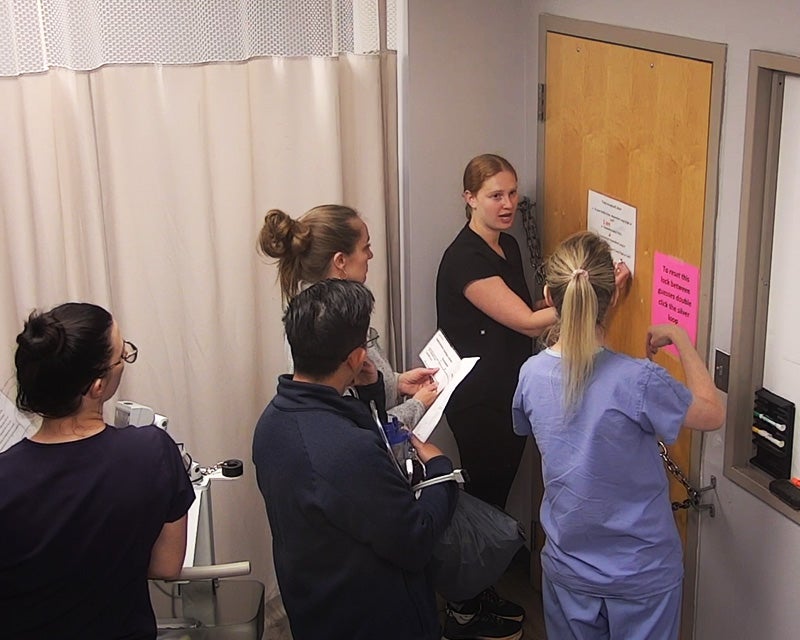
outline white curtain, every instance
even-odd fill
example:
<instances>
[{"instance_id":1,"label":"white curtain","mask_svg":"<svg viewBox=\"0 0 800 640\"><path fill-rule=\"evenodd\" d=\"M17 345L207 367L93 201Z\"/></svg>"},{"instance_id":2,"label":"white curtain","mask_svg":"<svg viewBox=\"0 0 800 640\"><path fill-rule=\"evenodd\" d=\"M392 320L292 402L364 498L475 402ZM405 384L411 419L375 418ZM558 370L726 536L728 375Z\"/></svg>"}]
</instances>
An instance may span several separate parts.
<instances>
[{"instance_id":1,"label":"white curtain","mask_svg":"<svg viewBox=\"0 0 800 640\"><path fill-rule=\"evenodd\" d=\"M396 49L397 0L9 0L0 3L0 75L16 75L60 67L76 70L91 70L106 64L152 63L177 64L246 60L257 56L330 56L342 53L365 53Z\"/></svg>"},{"instance_id":2,"label":"white curtain","mask_svg":"<svg viewBox=\"0 0 800 640\"><path fill-rule=\"evenodd\" d=\"M277 377L286 367L276 269L256 253L256 236L266 211L275 206L297 216L318 203L341 202L357 208L367 221L376 251L368 282L378 301L374 322L383 335L390 335L386 220L396 218L396 154L393 130L395 53L385 51L374 55L341 54L328 57L262 57L240 62L188 65L107 65L89 72L50 67L42 73L0 76L0 334L2 390L13 399L13 341L29 311L69 300L92 301L111 309L125 336L141 349L137 363L128 366L118 397L141 402L170 418L170 431L203 465L238 457L246 463L243 480L215 483L213 493L217 562L251 560L254 577L266 583L268 600L276 591L268 527L250 456L253 425L274 392Z\"/></svg>"}]
</instances>

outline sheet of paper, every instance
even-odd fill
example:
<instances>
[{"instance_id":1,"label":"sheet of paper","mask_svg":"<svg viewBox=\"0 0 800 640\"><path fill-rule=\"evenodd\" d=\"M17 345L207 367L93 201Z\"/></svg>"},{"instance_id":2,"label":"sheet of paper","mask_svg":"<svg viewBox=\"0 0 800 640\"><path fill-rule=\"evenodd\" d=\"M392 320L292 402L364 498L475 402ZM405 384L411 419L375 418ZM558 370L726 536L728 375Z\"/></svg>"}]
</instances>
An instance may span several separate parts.
<instances>
[{"instance_id":1,"label":"sheet of paper","mask_svg":"<svg viewBox=\"0 0 800 640\"><path fill-rule=\"evenodd\" d=\"M18 410L14 402L0 391L0 451L4 451L23 438L33 435L37 430L38 427L27 417Z\"/></svg>"},{"instance_id":2,"label":"sheet of paper","mask_svg":"<svg viewBox=\"0 0 800 640\"><path fill-rule=\"evenodd\" d=\"M440 421L450 397L456 388L477 363L480 357L467 357L459 360L457 364L449 369L447 373L447 384L442 389L434 402L424 415L412 432L421 440L426 441Z\"/></svg>"},{"instance_id":3,"label":"sheet of paper","mask_svg":"<svg viewBox=\"0 0 800 640\"><path fill-rule=\"evenodd\" d=\"M587 229L596 233L607 241L610 247L614 262L621 260L625 262L633 276L635 272L636 242L636 208L632 206L595 191L588 190Z\"/></svg>"},{"instance_id":4,"label":"sheet of paper","mask_svg":"<svg viewBox=\"0 0 800 640\"><path fill-rule=\"evenodd\" d=\"M444 389L447 385L449 381L449 371L454 371L461 359L455 350L443 334L441 330L438 330L420 353L420 359L426 367L439 369L434 378L440 388Z\"/></svg>"}]
</instances>

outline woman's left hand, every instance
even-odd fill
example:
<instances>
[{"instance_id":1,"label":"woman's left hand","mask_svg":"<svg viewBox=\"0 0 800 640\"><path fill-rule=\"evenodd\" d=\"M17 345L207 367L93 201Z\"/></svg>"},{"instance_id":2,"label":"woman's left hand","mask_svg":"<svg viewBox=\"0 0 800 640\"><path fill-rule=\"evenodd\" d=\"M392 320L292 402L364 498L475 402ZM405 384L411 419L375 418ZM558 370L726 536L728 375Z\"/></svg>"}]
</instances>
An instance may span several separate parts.
<instances>
[{"instance_id":1,"label":"woman's left hand","mask_svg":"<svg viewBox=\"0 0 800 640\"><path fill-rule=\"evenodd\" d=\"M412 397L418 401L427 409L433 404L440 391L436 382L432 380L431 382L421 385L420 390Z\"/></svg>"},{"instance_id":2,"label":"woman's left hand","mask_svg":"<svg viewBox=\"0 0 800 640\"><path fill-rule=\"evenodd\" d=\"M415 368L399 375L397 383L397 389L399 394L409 396L413 396L426 384L431 382L434 374L438 371L438 368Z\"/></svg>"},{"instance_id":3,"label":"woman's left hand","mask_svg":"<svg viewBox=\"0 0 800 640\"><path fill-rule=\"evenodd\" d=\"M537 311L549 308L550 306L545 299L540 299L535 302L532 307L533 311Z\"/></svg>"},{"instance_id":4,"label":"woman's left hand","mask_svg":"<svg viewBox=\"0 0 800 640\"><path fill-rule=\"evenodd\" d=\"M438 456L443 455L443 453L435 444L428 442L423 442L420 440L412 433L410 440L421 462L426 463L431 459Z\"/></svg>"}]
</instances>

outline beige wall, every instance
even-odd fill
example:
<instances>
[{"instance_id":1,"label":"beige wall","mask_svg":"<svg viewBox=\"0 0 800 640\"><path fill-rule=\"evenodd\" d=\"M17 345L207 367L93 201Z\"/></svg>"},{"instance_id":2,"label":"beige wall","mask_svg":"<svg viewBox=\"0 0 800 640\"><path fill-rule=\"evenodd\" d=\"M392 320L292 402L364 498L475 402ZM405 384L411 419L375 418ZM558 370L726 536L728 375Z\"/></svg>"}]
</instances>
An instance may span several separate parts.
<instances>
[{"instance_id":1,"label":"beige wall","mask_svg":"<svg viewBox=\"0 0 800 640\"><path fill-rule=\"evenodd\" d=\"M435 276L441 254L465 223L463 203L460 197L463 168L471 157L486 152L495 152L507 157L521 172L524 165L525 96L524 13L522 0L408 0L408 56L402 63L407 80L402 100L404 109L405 221L405 250L407 282L407 323L408 337L406 355L414 363L421 348L436 329L435 298ZM535 180L521 180L532 188Z\"/></svg>"},{"instance_id":2,"label":"beige wall","mask_svg":"<svg viewBox=\"0 0 800 640\"><path fill-rule=\"evenodd\" d=\"M724 43L728 44L719 181L719 196L711 346L728 352L730 346L741 178L748 58L750 49L765 49L800 56L800 3L795 0L752 1L632 0L486 0L409 0L407 82L404 104L407 117L403 131L406 232L406 276L410 301L407 311L408 355L416 353L435 327L434 284L439 257L462 223L458 198L460 172L471 155L492 150L508 156L520 172L521 192L533 195L536 157L535 105L536 101L538 15L546 13ZM750 639L776 640L800 636L800 611L793 596L800 569L800 528L723 477L724 431L706 437L703 455L703 479L715 474L718 480L717 518L703 517L701 527L696 635L699 640Z\"/></svg>"}]
</instances>

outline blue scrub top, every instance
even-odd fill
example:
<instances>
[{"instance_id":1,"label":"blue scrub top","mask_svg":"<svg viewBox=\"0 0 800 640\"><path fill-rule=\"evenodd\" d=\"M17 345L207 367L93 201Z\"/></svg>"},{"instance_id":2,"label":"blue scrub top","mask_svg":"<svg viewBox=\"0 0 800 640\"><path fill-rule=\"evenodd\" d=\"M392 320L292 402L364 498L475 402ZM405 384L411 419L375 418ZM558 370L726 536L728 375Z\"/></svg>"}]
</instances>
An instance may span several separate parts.
<instances>
[{"instance_id":1,"label":"blue scrub top","mask_svg":"<svg viewBox=\"0 0 800 640\"><path fill-rule=\"evenodd\" d=\"M659 365L603 349L599 352L582 400L569 412L564 411L561 355L549 349L529 359L522 367L513 402L514 431L521 435L533 434L541 454L545 489L540 518L547 540L542 553L543 570L551 581L577 591L604 597L645 597L664 592L680 582L683 574L682 548L672 513L665 470L659 455L658 438L669 444L675 441L692 400L691 392Z\"/></svg>"}]
</instances>

